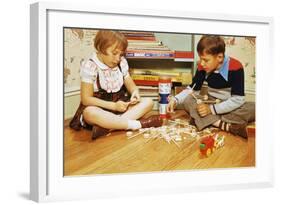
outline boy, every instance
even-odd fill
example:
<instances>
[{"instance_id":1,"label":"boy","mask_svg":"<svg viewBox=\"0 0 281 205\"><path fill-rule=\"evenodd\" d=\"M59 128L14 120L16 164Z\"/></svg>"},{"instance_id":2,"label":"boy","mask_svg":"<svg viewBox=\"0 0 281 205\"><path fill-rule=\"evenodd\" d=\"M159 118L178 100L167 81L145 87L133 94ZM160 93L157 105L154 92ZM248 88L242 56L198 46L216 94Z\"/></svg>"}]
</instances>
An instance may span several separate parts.
<instances>
[{"instance_id":1,"label":"boy","mask_svg":"<svg viewBox=\"0 0 281 205\"><path fill-rule=\"evenodd\" d=\"M220 36L206 35L200 39L197 46L197 50L200 60L196 73L190 86L174 97L171 97L167 109L168 112L172 112L177 105L183 104L184 108L190 115L196 126L200 130L210 125L212 125L235 135L239 135L244 138L248 138L246 127L248 123L255 120L255 103L245 102L244 85L244 72L242 64L237 60L231 57L225 55L225 42ZM219 101L221 102L216 104L215 103L211 104L204 103L204 100L200 102L196 100L196 94L201 88L203 84L207 86L209 99Z\"/></svg>"}]
</instances>

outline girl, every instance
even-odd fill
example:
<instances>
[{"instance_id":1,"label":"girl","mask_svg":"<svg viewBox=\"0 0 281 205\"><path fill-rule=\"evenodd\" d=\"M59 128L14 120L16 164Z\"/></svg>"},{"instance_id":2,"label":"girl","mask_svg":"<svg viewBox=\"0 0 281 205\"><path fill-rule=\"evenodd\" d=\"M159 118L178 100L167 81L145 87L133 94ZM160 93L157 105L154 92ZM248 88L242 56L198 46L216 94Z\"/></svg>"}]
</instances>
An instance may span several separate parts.
<instances>
[{"instance_id":1,"label":"girl","mask_svg":"<svg viewBox=\"0 0 281 205\"><path fill-rule=\"evenodd\" d=\"M107 30L101 30L97 32L94 43L96 50L92 55L89 60L82 62L80 71L81 81L81 103L74 117L70 123L71 128L78 130L82 127L88 128L92 128L92 139L95 139L100 136L108 134L110 129L124 130L129 129L135 130L136 129L150 127L157 127L162 125L162 121L159 115L154 115L146 119L137 120L152 109L153 105L153 101L150 99L140 99L139 90L130 76L128 70L128 64L124 56L128 43L124 35L120 32ZM126 95L126 92L130 93L130 97Z\"/></svg>"}]
</instances>

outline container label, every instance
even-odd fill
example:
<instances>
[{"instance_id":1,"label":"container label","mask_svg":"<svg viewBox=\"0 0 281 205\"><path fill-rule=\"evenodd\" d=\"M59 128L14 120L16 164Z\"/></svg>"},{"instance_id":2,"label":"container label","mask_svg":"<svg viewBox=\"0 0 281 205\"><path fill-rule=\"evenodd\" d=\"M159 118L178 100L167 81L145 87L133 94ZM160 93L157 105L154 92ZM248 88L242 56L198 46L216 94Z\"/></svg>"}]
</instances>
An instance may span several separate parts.
<instances>
[{"instance_id":1,"label":"container label","mask_svg":"<svg viewBox=\"0 0 281 205\"><path fill-rule=\"evenodd\" d=\"M159 93L162 94L170 94L171 90L171 83L159 83Z\"/></svg>"}]
</instances>

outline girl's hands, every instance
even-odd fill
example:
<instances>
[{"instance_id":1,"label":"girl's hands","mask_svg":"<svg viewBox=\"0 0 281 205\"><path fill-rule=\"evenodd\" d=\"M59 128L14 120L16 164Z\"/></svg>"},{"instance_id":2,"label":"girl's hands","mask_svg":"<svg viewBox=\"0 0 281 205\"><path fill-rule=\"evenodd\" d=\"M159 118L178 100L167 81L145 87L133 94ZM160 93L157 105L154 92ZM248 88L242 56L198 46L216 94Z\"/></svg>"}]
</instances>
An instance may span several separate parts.
<instances>
[{"instance_id":1,"label":"girl's hands","mask_svg":"<svg viewBox=\"0 0 281 205\"><path fill-rule=\"evenodd\" d=\"M141 101L140 100L139 90L137 89L133 91L131 95L130 102L131 105L133 105Z\"/></svg>"},{"instance_id":2,"label":"girl's hands","mask_svg":"<svg viewBox=\"0 0 281 205\"><path fill-rule=\"evenodd\" d=\"M115 104L115 111L121 112L125 112L127 110L130 103L131 102L117 101Z\"/></svg>"}]
</instances>

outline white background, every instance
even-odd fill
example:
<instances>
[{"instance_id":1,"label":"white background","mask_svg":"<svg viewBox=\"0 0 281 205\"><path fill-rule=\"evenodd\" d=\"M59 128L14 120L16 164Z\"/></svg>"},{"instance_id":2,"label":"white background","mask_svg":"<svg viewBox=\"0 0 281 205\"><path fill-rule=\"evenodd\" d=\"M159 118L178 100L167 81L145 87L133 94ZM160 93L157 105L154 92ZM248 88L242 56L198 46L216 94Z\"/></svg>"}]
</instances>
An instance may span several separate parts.
<instances>
[{"instance_id":1,"label":"white background","mask_svg":"<svg viewBox=\"0 0 281 205\"><path fill-rule=\"evenodd\" d=\"M0 108L1 130L0 134L1 138L0 155L1 159L0 178L0 204L33 204L28 200L29 190L29 4L35 2L26 0L11 0L1 5L0 19L1 25L0 39L1 65L0 63L1 75L1 91ZM275 57L275 64L274 68L267 67L268 72L275 71L272 79L277 81L280 76L281 68L277 66L280 53L280 39L276 38L281 35L281 15L279 7L276 0L271 0L256 2L241 0L229 1L223 0L209 1L211 0L189 1L185 0L159 1L149 2L149 0L141 0L137 1L129 0L99 0L90 2L103 6L135 8L149 9L182 10L200 12L209 12L250 15L273 16L275 21L275 29L274 33L275 37L274 49ZM274 188L229 191L217 192L193 193L170 195L150 196L126 198L119 198L89 201L80 201L64 202L63 204L90 204L96 203L101 204L142 204L146 203L153 204L173 204L177 203L192 204L252 204L256 203L263 204L280 204L281 200L280 157L280 134L275 132L275 178L276 183ZM281 111L276 100L276 112L268 115L273 117L265 120L271 120L273 129L279 126ZM280 99L278 95L272 96L272 100ZM62 204L61 201L54 204ZM276 83L276 87L281 86ZM280 92L277 88L276 93Z\"/></svg>"}]
</instances>

